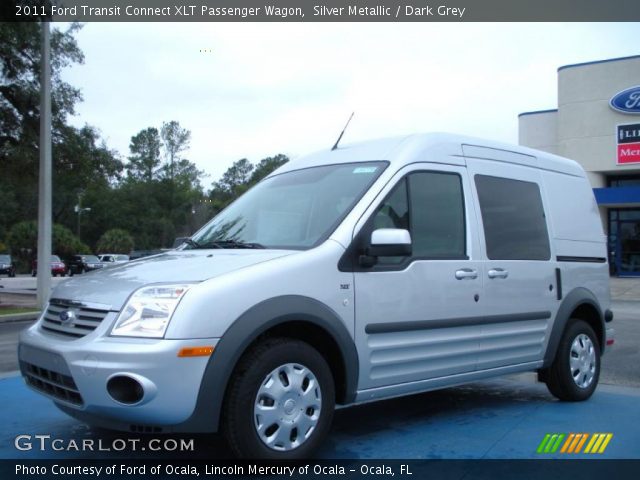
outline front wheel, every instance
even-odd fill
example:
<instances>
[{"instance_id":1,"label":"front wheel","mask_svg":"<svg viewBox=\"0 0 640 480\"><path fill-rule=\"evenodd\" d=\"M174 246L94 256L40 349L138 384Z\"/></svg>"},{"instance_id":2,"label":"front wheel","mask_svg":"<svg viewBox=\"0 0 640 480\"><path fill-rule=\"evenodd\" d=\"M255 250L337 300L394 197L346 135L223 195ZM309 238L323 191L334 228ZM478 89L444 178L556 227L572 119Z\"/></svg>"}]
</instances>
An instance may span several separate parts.
<instances>
[{"instance_id":1,"label":"front wheel","mask_svg":"<svg viewBox=\"0 0 640 480\"><path fill-rule=\"evenodd\" d=\"M283 338L271 338L260 343L245 354L234 371L225 400L223 430L229 444L235 454L242 458L285 459L308 458L320 444L329 430L333 416L335 401L334 381L330 368L320 353L308 344L298 340Z\"/></svg>"},{"instance_id":2,"label":"front wheel","mask_svg":"<svg viewBox=\"0 0 640 480\"><path fill-rule=\"evenodd\" d=\"M546 383L550 392L559 399L565 401L582 401L588 399L596 389L600 372L600 350L599 343L591 326L582 320L572 319L565 331L561 340L553 363L546 374Z\"/></svg>"}]
</instances>

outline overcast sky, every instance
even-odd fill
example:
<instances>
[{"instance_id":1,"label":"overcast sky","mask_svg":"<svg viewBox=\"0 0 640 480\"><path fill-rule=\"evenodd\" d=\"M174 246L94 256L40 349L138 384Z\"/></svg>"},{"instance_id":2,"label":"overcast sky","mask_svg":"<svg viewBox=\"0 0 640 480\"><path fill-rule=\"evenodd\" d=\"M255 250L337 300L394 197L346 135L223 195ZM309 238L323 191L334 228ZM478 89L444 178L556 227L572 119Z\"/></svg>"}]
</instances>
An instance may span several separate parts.
<instances>
[{"instance_id":1,"label":"overcast sky","mask_svg":"<svg viewBox=\"0 0 640 480\"><path fill-rule=\"evenodd\" d=\"M416 132L446 131L517 143L517 114L527 111L557 107L557 68L563 65L638 54L639 23L601 24L348 23L334 24L308 23L201 23L87 23L76 38L86 57L85 64L66 69L64 77L84 93L72 122L79 126L87 123L98 128L110 147L126 159L130 137L148 126L160 127L163 121L176 120L192 132L191 149L184 155L211 176L203 182L207 189L235 160L245 157L254 163L265 157L282 152L292 157L332 146L352 110L356 114L343 139L343 143Z\"/></svg>"}]
</instances>

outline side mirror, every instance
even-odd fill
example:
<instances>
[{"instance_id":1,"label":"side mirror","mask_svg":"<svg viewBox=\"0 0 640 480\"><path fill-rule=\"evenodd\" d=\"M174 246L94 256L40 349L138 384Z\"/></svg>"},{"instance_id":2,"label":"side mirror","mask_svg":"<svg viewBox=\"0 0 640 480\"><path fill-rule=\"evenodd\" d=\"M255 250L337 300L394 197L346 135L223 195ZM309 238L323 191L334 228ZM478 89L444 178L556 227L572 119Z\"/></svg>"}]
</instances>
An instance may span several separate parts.
<instances>
[{"instance_id":1,"label":"side mirror","mask_svg":"<svg viewBox=\"0 0 640 480\"><path fill-rule=\"evenodd\" d=\"M367 250L367 255L374 257L387 256L410 256L412 253L412 244L409 230L401 229L381 228L373 231L371 237L370 245Z\"/></svg>"}]
</instances>

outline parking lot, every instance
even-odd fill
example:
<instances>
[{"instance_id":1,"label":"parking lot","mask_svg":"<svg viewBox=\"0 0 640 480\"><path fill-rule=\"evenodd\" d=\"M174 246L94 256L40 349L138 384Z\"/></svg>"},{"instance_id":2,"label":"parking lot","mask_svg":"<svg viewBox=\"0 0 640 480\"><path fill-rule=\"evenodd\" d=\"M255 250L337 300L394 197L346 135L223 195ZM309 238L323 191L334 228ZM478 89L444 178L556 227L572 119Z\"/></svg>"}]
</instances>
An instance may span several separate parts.
<instances>
[{"instance_id":1,"label":"parking lot","mask_svg":"<svg viewBox=\"0 0 640 480\"><path fill-rule=\"evenodd\" d=\"M600 386L590 401L579 403L562 403L551 396L544 385L537 383L534 374L523 374L432 392L339 410L331 434L319 454L320 458L367 459L403 458L410 459L507 459L566 458L567 454L536 453L538 446L547 433L612 433L613 437L604 452L597 458L625 458L640 459L640 431L635 420L640 400L640 294L640 280L614 279L613 284L616 342L612 350L604 357ZM64 415L49 401L29 390L17 374L16 344L18 332L31 323L27 322L0 323L0 393L4 405L12 406L0 410L0 458L25 459L56 458L137 458L160 457L167 452L137 451L56 451L49 449L17 450L14 444L16 436L46 434L66 441L88 439L107 445L118 439L136 439L138 435L94 429ZM215 435L183 435L170 438L194 439L195 451L170 452L174 458L227 458L231 455L221 438ZM6 295L9 283L27 291L35 285L31 276L0 280ZM580 453L571 458L594 458L588 454Z\"/></svg>"}]
</instances>

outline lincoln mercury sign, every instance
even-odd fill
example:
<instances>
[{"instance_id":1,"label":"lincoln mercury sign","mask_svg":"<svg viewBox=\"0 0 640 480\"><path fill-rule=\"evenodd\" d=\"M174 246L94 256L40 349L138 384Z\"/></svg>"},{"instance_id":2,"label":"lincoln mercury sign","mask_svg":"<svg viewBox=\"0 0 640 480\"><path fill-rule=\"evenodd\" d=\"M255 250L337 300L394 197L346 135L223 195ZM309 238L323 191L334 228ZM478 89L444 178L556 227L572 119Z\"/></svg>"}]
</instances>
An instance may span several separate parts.
<instances>
[{"instance_id":1,"label":"lincoln mercury sign","mask_svg":"<svg viewBox=\"0 0 640 480\"><path fill-rule=\"evenodd\" d=\"M640 123L635 124L617 125L617 164L621 165L633 163L640 163Z\"/></svg>"}]
</instances>

